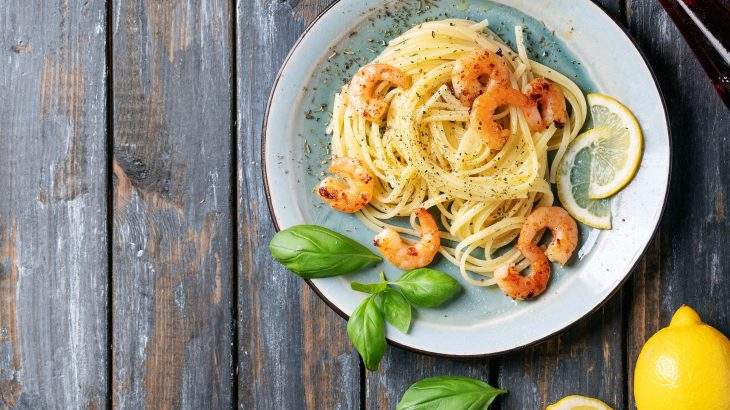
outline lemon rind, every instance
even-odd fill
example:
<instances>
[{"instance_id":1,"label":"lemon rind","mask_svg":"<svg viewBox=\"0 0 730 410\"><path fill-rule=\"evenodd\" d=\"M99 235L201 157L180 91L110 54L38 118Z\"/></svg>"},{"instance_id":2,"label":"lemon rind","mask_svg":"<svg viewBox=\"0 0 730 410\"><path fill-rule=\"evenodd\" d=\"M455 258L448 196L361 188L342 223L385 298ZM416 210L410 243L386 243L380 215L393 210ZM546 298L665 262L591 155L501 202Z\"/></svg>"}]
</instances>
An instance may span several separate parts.
<instances>
[{"instance_id":1,"label":"lemon rind","mask_svg":"<svg viewBox=\"0 0 730 410\"><path fill-rule=\"evenodd\" d=\"M580 222L594 228L606 230L611 229L611 213L603 217L598 216L591 213L586 209L579 206L575 201L572 194L570 184L565 182L565 178L569 178L569 170L562 171L562 167L567 166L568 163L572 164L575 154L590 143L590 133L595 130L589 130L575 138L569 146L562 160L556 181L558 197L561 203L568 213Z\"/></svg>"},{"instance_id":2,"label":"lemon rind","mask_svg":"<svg viewBox=\"0 0 730 410\"><path fill-rule=\"evenodd\" d=\"M548 406L545 410L569 410L577 406L591 406L598 410L613 410L610 406L601 400L589 397L578 395L570 395L561 399L555 403Z\"/></svg>"},{"instance_id":3,"label":"lemon rind","mask_svg":"<svg viewBox=\"0 0 730 410\"><path fill-rule=\"evenodd\" d=\"M627 151L629 152L629 160L626 165L619 170L620 171L610 184L601 186L595 184L593 181L589 184L588 195L590 199L604 199L614 195L628 185L635 176L638 171L643 153L643 134L638 121L632 112L624 105L612 97L598 93L592 93L587 95L588 106L599 105L606 107L611 113L616 114L629 129L630 145Z\"/></svg>"}]
</instances>

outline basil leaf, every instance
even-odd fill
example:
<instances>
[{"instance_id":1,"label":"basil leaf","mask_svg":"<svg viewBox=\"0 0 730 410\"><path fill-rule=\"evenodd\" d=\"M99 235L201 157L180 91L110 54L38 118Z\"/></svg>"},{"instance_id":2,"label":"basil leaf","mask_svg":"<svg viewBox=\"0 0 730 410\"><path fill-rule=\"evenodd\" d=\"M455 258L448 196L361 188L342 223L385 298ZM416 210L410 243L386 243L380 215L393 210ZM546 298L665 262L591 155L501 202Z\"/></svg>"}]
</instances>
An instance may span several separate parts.
<instances>
[{"instance_id":1,"label":"basil leaf","mask_svg":"<svg viewBox=\"0 0 730 410\"><path fill-rule=\"evenodd\" d=\"M323 227L315 225L298 225L278 232L271 240L269 248L273 258L281 263L289 270L306 279L328 277L350 273L381 262L382 258L376 255L364 246L345 236Z\"/></svg>"},{"instance_id":2,"label":"basil leaf","mask_svg":"<svg viewBox=\"0 0 730 410\"><path fill-rule=\"evenodd\" d=\"M351 288L356 291L374 294L382 291L387 289L387 283L382 282L378 283L367 284L358 282L351 282Z\"/></svg>"},{"instance_id":3,"label":"basil leaf","mask_svg":"<svg viewBox=\"0 0 730 410\"><path fill-rule=\"evenodd\" d=\"M379 363L385 352L386 348L385 329L383 316L375 300L376 295L371 295L364 300L358 307L349 319L347 325L347 332L349 339L360 355L367 369L374 371L378 369Z\"/></svg>"},{"instance_id":4,"label":"basil leaf","mask_svg":"<svg viewBox=\"0 0 730 410\"><path fill-rule=\"evenodd\" d=\"M380 294L381 310L386 321L403 333L408 333L412 316L412 309L410 305L400 292L389 288L384 290Z\"/></svg>"},{"instance_id":5,"label":"basil leaf","mask_svg":"<svg viewBox=\"0 0 730 410\"><path fill-rule=\"evenodd\" d=\"M495 388L479 380L466 377L452 376L442 376L423 379L415 383L409 387L396 407L396 410L419 410L436 409L465 410L487 409L496 397L508 391Z\"/></svg>"},{"instance_id":6,"label":"basil leaf","mask_svg":"<svg viewBox=\"0 0 730 410\"><path fill-rule=\"evenodd\" d=\"M390 283L400 288L401 292L410 303L417 306L432 308L437 307L454 297L461 292L462 288L460 284L453 278L447 274L437 270L426 268L422 268L406 272L399 280Z\"/></svg>"}]
</instances>

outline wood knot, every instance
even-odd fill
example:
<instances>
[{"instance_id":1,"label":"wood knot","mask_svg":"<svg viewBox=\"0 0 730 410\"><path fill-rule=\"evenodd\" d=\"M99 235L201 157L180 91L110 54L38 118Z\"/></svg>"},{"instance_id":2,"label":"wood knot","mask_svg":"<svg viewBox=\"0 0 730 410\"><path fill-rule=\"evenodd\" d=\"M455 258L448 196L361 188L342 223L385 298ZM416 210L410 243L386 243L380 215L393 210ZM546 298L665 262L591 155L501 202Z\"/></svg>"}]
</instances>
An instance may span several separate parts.
<instances>
[{"instance_id":1,"label":"wood knot","mask_svg":"<svg viewBox=\"0 0 730 410\"><path fill-rule=\"evenodd\" d=\"M14 53L19 54L27 54L32 52L32 45L23 42L19 42L11 47L11 49Z\"/></svg>"}]
</instances>

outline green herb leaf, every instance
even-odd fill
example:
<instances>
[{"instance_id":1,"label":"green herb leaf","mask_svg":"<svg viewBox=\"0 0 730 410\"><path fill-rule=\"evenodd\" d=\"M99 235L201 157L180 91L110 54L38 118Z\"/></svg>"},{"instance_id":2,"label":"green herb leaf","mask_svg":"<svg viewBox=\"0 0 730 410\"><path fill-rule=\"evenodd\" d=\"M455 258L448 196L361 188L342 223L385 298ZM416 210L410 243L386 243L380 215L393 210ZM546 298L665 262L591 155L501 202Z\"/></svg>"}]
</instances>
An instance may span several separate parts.
<instances>
[{"instance_id":1,"label":"green herb leaf","mask_svg":"<svg viewBox=\"0 0 730 410\"><path fill-rule=\"evenodd\" d=\"M447 274L437 270L426 268L420 268L406 273L399 279L395 282L390 282L399 288L404 296L411 304L422 307L434 308L439 306L451 299L460 293L462 289L461 285L453 278Z\"/></svg>"},{"instance_id":2,"label":"green herb leaf","mask_svg":"<svg viewBox=\"0 0 730 410\"><path fill-rule=\"evenodd\" d=\"M408 333L412 316L412 310L411 306L401 293L393 289L387 288L380 293L381 310L386 321L402 332L404 333Z\"/></svg>"},{"instance_id":3,"label":"green herb leaf","mask_svg":"<svg viewBox=\"0 0 730 410\"><path fill-rule=\"evenodd\" d=\"M374 294L382 291L386 289L388 284L385 274L381 271L379 276L381 281L378 283L367 284L358 282L351 282L351 288L356 291Z\"/></svg>"},{"instance_id":4,"label":"green herb leaf","mask_svg":"<svg viewBox=\"0 0 730 410\"><path fill-rule=\"evenodd\" d=\"M375 299L377 295L371 295L364 300L358 307L349 319L347 325L347 331L349 339L360 355L367 369L373 371L377 370L381 359L385 352L386 348L385 329L383 317Z\"/></svg>"},{"instance_id":5,"label":"green herb leaf","mask_svg":"<svg viewBox=\"0 0 730 410\"><path fill-rule=\"evenodd\" d=\"M374 294L382 291L387 289L387 283L382 282L378 283L367 284L358 282L351 282L351 288L356 291Z\"/></svg>"},{"instance_id":6,"label":"green herb leaf","mask_svg":"<svg viewBox=\"0 0 730 410\"><path fill-rule=\"evenodd\" d=\"M350 273L381 262L382 258L371 252L368 248L345 236L323 227L315 225L298 225L278 232L271 240L269 248L273 258L281 263L289 270L306 279L328 277Z\"/></svg>"},{"instance_id":7,"label":"green herb leaf","mask_svg":"<svg viewBox=\"0 0 730 410\"><path fill-rule=\"evenodd\" d=\"M496 397L508 391L492 387L488 384L476 379L456 376L442 376L423 379L415 383L409 387L398 404L395 410L421 410L436 409L465 410L487 409Z\"/></svg>"}]
</instances>

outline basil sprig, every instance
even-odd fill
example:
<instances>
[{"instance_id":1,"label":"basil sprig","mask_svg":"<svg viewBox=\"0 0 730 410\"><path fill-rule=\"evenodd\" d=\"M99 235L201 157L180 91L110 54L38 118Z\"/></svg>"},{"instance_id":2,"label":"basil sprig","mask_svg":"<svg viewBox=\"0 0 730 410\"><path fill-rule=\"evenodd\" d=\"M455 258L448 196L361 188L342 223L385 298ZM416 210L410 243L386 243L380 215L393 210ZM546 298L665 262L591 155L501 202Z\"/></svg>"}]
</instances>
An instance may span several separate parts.
<instances>
[{"instance_id":1,"label":"basil sprig","mask_svg":"<svg viewBox=\"0 0 730 410\"><path fill-rule=\"evenodd\" d=\"M271 240L269 248L273 258L282 264L289 270L306 279L329 277L354 272L381 262L383 258L371 252L368 248L345 236L323 227L315 225L298 225L278 232Z\"/></svg>"},{"instance_id":2,"label":"basil sprig","mask_svg":"<svg viewBox=\"0 0 730 410\"><path fill-rule=\"evenodd\" d=\"M348 337L362 358L366 368L373 371L377 369L386 349L385 326L386 321L403 333L408 333L412 319L412 305L423 307L437 307L456 296L461 290L459 283L448 275L436 270L423 268L408 272L396 281L390 283L382 272L379 282L368 284L351 282L352 289L371 294L360 303L349 319L347 326ZM279 232L272 238L269 247L272 257L291 271L305 279L330 277L354 272L381 262L382 258L364 246L345 236L323 227L315 225L297 225Z\"/></svg>"},{"instance_id":3,"label":"basil sprig","mask_svg":"<svg viewBox=\"0 0 730 410\"><path fill-rule=\"evenodd\" d=\"M409 387L396 407L396 410L423 410L436 409L467 410L488 409L496 397L508 391L495 388L486 383L476 379L457 376L439 376L420 380Z\"/></svg>"},{"instance_id":4,"label":"basil sprig","mask_svg":"<svg viewBox=\"0 0 730 410\"><path fill-rule=\"evenodd\" d=\"M371 294L357 308L348 321L348 335L352 343L361 356L366 367L370 370L377 370L380 361L384 353L385 339L384 320L403 333L408 333L412 319L412 305L427 307L437 307L456 296L462 289L460 284L446 273L431 269L422 268L405 273L401 278L390 283L381 271L379 283L366 284L357 282L351 282L351 289Z\"/></svg>"}]
</instances>

